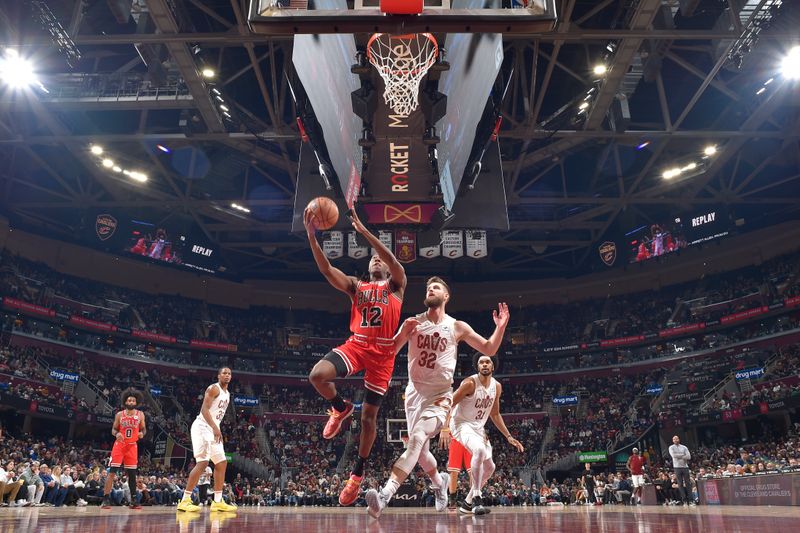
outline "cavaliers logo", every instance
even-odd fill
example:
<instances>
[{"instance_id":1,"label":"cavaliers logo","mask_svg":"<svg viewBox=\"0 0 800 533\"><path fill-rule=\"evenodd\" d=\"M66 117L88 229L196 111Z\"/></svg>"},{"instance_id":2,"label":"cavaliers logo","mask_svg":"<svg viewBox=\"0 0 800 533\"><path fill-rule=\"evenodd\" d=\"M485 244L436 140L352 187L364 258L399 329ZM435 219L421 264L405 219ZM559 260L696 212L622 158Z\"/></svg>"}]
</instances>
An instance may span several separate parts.
<instances>
[{"instance_id":1,"label":"cavaliers logo","mask_svg":"<svg viewBox=\"0 0 800 533\"><path fill-rule=\"evenodd\" d=\"M400 209L394 205L385 205L383 215L385 223L420 223L422 220L422 207L419 205L412 205L404 209Z\"/></svg>"},{"instance_id":2,"label":"cavaliers logo","mask_svg":"<svg viewBox=\"0 0 800 533\"><path fill-rule=\"evenodd\" d=\"M105 241L113 236L117 228L118 222L111 214L99 214L96 219L95 229L97 235L100 240Z\"/></svg>"},{"instance_id":3,"label":"cavaliers logo","mask_svg":"<svg viewBox=\"0 0 800 533\"><path fill-rule=\"evenodd\" d=\"M617 250L615 242L606 241L600 245L598 249L601 259L606 266L611 267L615 262L617 255Z\"/></svg>"}]
</instances>

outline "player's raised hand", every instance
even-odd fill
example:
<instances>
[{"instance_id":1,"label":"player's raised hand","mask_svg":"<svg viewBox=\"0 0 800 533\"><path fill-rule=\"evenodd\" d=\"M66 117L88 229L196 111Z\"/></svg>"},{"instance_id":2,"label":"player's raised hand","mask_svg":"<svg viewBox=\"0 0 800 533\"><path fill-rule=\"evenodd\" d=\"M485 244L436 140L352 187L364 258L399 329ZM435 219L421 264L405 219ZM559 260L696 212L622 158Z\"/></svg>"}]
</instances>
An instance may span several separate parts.
<instances>
[{"instance_id":1,"label":"player's raised hand","mask_svg":"<svg viewBox=\"0 0 800 533\"><path fill-rule=\"evenodd\" d=\"M353 227L358 233L363 234L367 231L365 227L358 217L354 204L353 208L348 211L348 216L350 217Z\"/></svg>"},{"instance_id":2,"label":"player's raised hand","mask_svg":"<svg viewBox=\"0 0 800 533\"><path fill-rule=\"evenodd\" d=\"M309 239L315 238L316 227L314 223L314 216L313 212L310 208L306 207L303 214L303 222L308 235Z\"/></svg>"},{"instance_id":3,"label":"player's raised hand","mask_svg":"<svg viewBox=\"0 0 800 533\"><path fill-rule=\"evenodd\" d=\"M520 453L524 452L524 448L522 444L516 439L512 436L510 434L507 440L508 442L517 449Z\"/></svg>"},{"instance_id":4,"label":"player's raised hand","mask_svg":"<svg viewBox=\"0 0 800 533\"><path fill-rule=\"evenodd\" d=\"M504 328L507 326L510 316L507 303L503 302L499 302L497 310L493 311L493 318L495 325L499 328Z\"/></svg>"}]
</instances>

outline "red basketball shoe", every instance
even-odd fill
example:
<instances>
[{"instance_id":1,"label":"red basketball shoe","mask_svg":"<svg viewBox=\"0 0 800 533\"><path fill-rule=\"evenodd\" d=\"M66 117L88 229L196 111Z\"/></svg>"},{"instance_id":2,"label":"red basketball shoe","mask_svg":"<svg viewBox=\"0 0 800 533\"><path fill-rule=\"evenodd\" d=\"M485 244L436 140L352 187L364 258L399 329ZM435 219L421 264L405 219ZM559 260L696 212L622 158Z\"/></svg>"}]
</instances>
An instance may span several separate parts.
<instances>
[{"instance_id":1,"label":"red basketball shoe","mask_svg":"<svg viewBox=\"0 0 800 533\"><path fill-rule=\"evenodd\" d=\"M339 495L339 502L341 506L349 506L355 503L359 495L360 487L363 477L357 476L351 474L350 478L345 484Z\"/></svg>"},{"instance_id":2,"label":"red basketball shoe","mask_svg":"<svg viewBox=\"0 0 800 533\"><path fill-rule=\"evenodd\" d=\"M331 439L338 435L341 429L343 422L352 415L354 408L351 402L345 401L346 406L344 411L340 412L333 408L329 409L327 412L329 418L323 431L323 439Z\"/></svg>"}]
</instances>

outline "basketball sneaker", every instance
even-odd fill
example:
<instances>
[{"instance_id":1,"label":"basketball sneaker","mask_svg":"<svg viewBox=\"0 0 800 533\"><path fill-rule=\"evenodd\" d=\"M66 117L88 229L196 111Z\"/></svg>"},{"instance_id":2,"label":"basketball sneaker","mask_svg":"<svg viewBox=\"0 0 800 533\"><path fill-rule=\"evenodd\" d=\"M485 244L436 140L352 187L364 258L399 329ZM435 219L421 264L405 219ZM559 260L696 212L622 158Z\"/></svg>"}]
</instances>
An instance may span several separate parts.
<instances>
[{"instance_id":1,"label":"basketball sneaker","mask_svg":"<svg viewBox=\"0 0 800 533\"><path fill-rule=\"evenodd\" d=\"M349 506L355 503L359 494L360 485L362 481L362 477L351 474L350 479L347 480L339 495L339 502L341 506Z\"/></svg>"},{"instance_id":2,"label":"basketball sneaker","mask_svg":"<svg viewBox=\"0 0 800 533\"><path fill-rule=\"evenodd\" d=\"M457 509L459 513L466 514L473 514L473 505L469 503L464 500L459 500L457 504Z\"/></svg>"},{"instance_id":3,"label":"basketball sneaker","mask_svg":"<svg viewBox=\"0 0 800 533\"><path fill-rule=\"evenodd\" d=\"M388 504L388 502L385 498L382 493L375 489L369 489L366 494L366 498L368 509L368 514L375 519L379 518L382 511Z\"/></svg>"},{"instance_id":4,"label":"basketball sneaker","mask_svg":"<svg viewBox=\"0 0 800 533\"><path fill-rule=\"evenodd\" d=\"M329 418L323 430L323 439L332 439L339 434L343 422L352 415L354 408L353 404L349 401L345 401L346 406L344 411L340 412L333 408L329 409L327 412Z\"/></svg>"},{"instance_id":5,"label":"basketball sneaker","mask_svg":"<svg viewBox=\"0 0 800 533\"><path fill-rule=\"evenodd\" d=\"M177 508L178 511L191 512L198 512L202 509L200 506L193 504L190 498L183 498L178 505Z\"/></svg>"},{"instance_id":6,"label":"basketball sneaker","mask_svg":"<svg viewBox=\"0 0 800 533\"><path fill-rule=\"evenodd\" d=\"M128 507L132 510L141 510L142 508L143 507L139 504L133 504Z\"/></svg>"},{"instance_id":7,"label":"basketball sneaker","mask_svg":"<svg viewBox=\"0 0 800 533\"><path fill-rule=\"evenodd\" d=\"M481 497L477 496L473 498L473 503L472 505L474 515L484 515L490 513L490 509L484 505Z\"/></svg>"},{"instance_id":8,"label":"basketball sneaker","mask_svg":"<svg viewBox=\"0 0 800 533\"><path fill-rule=\"evenodd\" d=\"M235 505L227 503L223 500L218 501L220 502L214 501L211 505L211 509L210 507L211 512L236 512L239 508Z\"/></svg>"},{"instance_id":9,"label":"basketball sneaker","mask_svg":"<svg viewBox=\"0 0 800 533\"><path fill-rule=\"evenodd\" d=\"M449 475L442 473L436 473L439 477L441 486L438 490L435 490L435 505L436 511L441 512L446 510L448 505L448 489Z\"/></svg>"}]
</instances>

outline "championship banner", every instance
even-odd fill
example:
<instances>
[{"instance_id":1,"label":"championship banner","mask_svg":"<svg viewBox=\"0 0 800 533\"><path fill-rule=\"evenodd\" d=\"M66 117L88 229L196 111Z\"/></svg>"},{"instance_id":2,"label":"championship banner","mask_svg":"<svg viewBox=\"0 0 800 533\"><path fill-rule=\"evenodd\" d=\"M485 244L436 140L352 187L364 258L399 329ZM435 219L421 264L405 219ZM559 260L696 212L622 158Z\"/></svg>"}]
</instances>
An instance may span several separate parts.
<instances>
[{"instance_id":1,"label":"championship banner","mask_svg":"<svg viewBox=\"0 0 800 533\"><path fill-rule=\"evenodd\" d=\"M343 249L343 233L340 231L331 231L323 233L323 251L328 259L337 259L343 257L344 254Z\"/></svg>"},{"instance_id":2,"label":"championship banner","mask_svg":"<svg viewBox=\"0 0 800 533\"><path fill-rule=\"evenodd\" d=\"M378 237L381 242L390 250L392 250L392 232L388 231L380 230ZM371 253L374 255L377 253L375 249L371 249Z\"/></svg>"},{"instance_id":3,"label":"championship banner","mask_svg":"<svg viewBox=\"0 0 800 533\"><path fill-rule=\"evenodd\" d=\"M368 248L365 246L359 246L356 236L356 232L348 232L348 257L355 259L360 259L366 257Z\"/></svg>"},{"instance_id":4,"label":"championship banner","mask_svg":"<svg viewBox=\"0 0 800 533\"><path fill-rule=\"evenodd\" d=\"M477 259L486 257L488 253L486 230L466 230L465 234L466 244L466 252L468 257L476 258Z\"/></svg>"},{"instance_id":5,"label":"championship banner","mask_svg":"<svg viewBox=\"0 0 800 533\"><path fill-rule=\"evenodd\" d=\"M395 255L400 263L409 263L416 260L416 234L409 231L402 230L395 232Z\"/></svg>"},{"instance_id":6,"label":"championship banner","mask_svg":"<svg viewBox=\"0 0 800 533\"><path fill-rule=\"evenodd\" d=\"M442 235L440 231L439 236L439 242L435 245L424 247L419 247L419 256L425 258L430 259L438 257L441 255L441 243Z\"/></svg>"},{"instance_id":7,"label":"championship banner","mask_svg":"<svg viewBox=\"0 0 800 533\"><path fill-rule=\"evenodd\" d=\"M389 203L387 204L361 204L367 216L367 222L371 224L429 224L438 208L437 204L427 203Z\"/></svg>"},{"instance_id":8,"label":"championship banner","mask_svg":"<svg viewBox=\"0 0 800 533\"><path fill-rule=\"evenodd\" d=\"M463 244L463 240L464 236L462 230L446 230L442 232L442 254L446 257L452 259L460 258L464 255Z\"/></svg>"}]
</instances>

